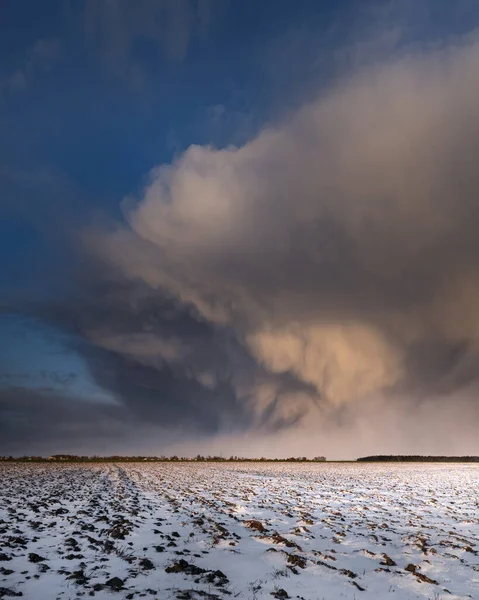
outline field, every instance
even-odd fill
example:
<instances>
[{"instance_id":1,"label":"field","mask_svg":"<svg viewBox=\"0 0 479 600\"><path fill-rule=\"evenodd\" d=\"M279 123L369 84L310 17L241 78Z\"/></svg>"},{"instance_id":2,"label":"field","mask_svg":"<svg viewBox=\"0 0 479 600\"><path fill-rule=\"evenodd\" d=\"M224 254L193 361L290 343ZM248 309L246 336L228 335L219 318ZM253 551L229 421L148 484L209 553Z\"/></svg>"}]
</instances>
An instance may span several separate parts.
<instances>
[{"instance_id":1,"label":"field","mask_svg":"<svg viewBox=\"0 0 479 600\"><path fill-rule=\"evenodd\" d=\"M0 464L0 598L21 597L34 600L74 599L83 597L175 599L186 600L293 598L313 600L388 598L398 600L479 598L479 466L459 464L231 464L25 464Z\"/></svg>"}]
</instances>

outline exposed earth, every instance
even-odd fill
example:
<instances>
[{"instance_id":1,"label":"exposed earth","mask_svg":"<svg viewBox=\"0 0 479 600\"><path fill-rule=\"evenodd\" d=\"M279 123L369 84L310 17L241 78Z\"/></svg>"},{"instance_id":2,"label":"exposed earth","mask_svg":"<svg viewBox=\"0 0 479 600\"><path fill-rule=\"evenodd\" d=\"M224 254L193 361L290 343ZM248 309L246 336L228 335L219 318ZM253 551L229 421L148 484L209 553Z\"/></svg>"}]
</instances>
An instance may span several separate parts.
<instances>
[{"instance_id":1,"label":"exposed earth","mask_svg":"<svg viewBox=\"0 0 479 600\"><path fill-rule=\"evenodd\" d=\"M302 464L275 463L204 464L138 463L98 464L0 464L0 599L19 597L38 600L92 598L214 600L226 598L324 600L374 598L453 600L479 597L479 464Z\"/></svg>"}]
</instances>

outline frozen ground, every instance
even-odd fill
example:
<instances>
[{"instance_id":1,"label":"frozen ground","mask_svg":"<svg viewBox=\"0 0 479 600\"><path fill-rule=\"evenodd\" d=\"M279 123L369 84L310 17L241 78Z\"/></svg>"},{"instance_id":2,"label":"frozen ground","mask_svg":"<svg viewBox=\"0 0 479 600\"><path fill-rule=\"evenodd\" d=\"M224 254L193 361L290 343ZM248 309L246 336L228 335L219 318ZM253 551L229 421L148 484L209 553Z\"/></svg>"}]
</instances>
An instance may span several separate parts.
<instances>
[{"instance_id":1,"label":"frozen ground","mask_svg":"<svg viewBox=\"0 0 479 600\"><path fill-rule=\"evenodd\" d=\"M0 598L21 597L34 600L72 599L93 596L99 599L147 598L190 600L292 598L308 600L363 599L479 599L479 466L458 464L199 464L132 464L44 465L0 464Z\"/></svg>"}]
</instances>

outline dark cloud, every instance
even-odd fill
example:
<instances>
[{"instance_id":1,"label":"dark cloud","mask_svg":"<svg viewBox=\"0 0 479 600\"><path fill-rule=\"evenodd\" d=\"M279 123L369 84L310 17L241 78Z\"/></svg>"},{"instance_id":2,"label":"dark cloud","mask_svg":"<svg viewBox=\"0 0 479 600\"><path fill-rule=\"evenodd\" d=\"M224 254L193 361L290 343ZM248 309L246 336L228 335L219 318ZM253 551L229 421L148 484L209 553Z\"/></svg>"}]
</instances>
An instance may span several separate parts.
<instances>
[{"instance_id":1,"label":"dark cloud","mask_svg":"<svg viewBox=\"0 0 479 600\"><path fill-rule=\"evenodd\" d=\"M108 275L100 269L91 269L86 277L79 279L82 283L76 296L58 303L32 304L27 311L49 325L69 333L69 350L82 356L97 386L117 404L113 407L97 407L94 401L80 406L87 412L106 411L130 428L133 422L140 433L145 427L180 431L181 439L229 434L239 435L252 429L266 434L279 428L294 426L305 411L304 402L296 409L284 411L280 408L290 393L304 394L312 389L287 373L273 376L259 365L230 329L217 326L206 321L195 311L166 296L154 293L144 284L117 280L111 271ZM47 397L46 412L52 401L51 396L64 398L64 407L71 407L74 414L78 409L74 397L51 390L44 390ZM19 408L27 422L34 418L23 403ZM115 443L115 431L104 431L105 444L109 438ZM81 444L81 426L71 440ZM58 417L70 419L67 408ZM137 441L142 448L147 443L138 436ZM22 440L24 431L17 428L17 436ZM13 382L5 381L4 386L11 386ZM46 429L40 436L48 437ZM164 447L163 442L158 441L157 446Z\"/></svg>"},{"instance_id":2,"label":"dark cloud","mask_svg":"<svg viewBox=\"0 0 479 600\"><path fill-rule=\"evenodd\" d=\"M99 452L107 446L120 442L128 429L127 424L132 422L132 418L123 407L89 403L84 400L56 394L50 390L34 390L30 388L13 387L0 389L0 454L56 453L58 448L72 451L89 453L94 450Z\"/></svg>"},{"instance_id":3,"label":"dark cloud","mask_svg":"<svg viewBox=\"0 0 479 600\"><path fill-rule=\"evenodd\" d=\"M475 228L479 215L479 183L475 161L479 148L479 112L475 100L479 78L479 47L476 34L440 48L418 50L397 60L365 68L343 79L283 122L266 129L245 145L221 150L194 145L172 164L155 168L138 204L128 210L129 227L110 233L97 232L87 237L103 257L122 271L127 278L144 281L153 292L166 293L216 327L231 330L253 358L272 376L287 373L316 391L309 399L313 408L320 399L338 406L373 395L389 396L406 387L423 391L427 379L436 391L448 391L476 376L474 353L465 351L477 342L477 325L479 246ZM293 411L307 400L295 392L281 410Z\"/></svg>"},{"instance_id":4,"label":"dark cloud","mask_svg":"<svg viewBox=\"0 0 479 600\"><path fill-rule=\"evenodd\" d=\"M66 353L80 354L95 382L104 393L91 398L80 394L82 382L77 380L73 387L69 375L46 372L36 376L35 381L7 376L0 378L0 454L13 453L70 451L87 453L112 451L160 453L175 440L215 434L221 431L239 432L249 427L251 420L244 406L237 397L232 385L233 369L233 356L236 351L238 361L242 360L240 348L228 348L228 339L216 339L215 332L169 300L145 294L144 286L108 282L95 286L90 274L90 290L83 284L79 297L66 301L41 305L37 303L22 307L24 311L53 327L69 334L63 341Z\"/></svg>"},{"instance_id":5,"label":"dark cloud","mask_svg":"<svg viewBox=\"0 0 479 600\"><path fill-rule=\"evenodd\" d=\"M171 299L152 294L144 285L111 280L107 275L99 283L92 271L86 280L81 278L82 284L77 296L55 303L33 304L26 310L41 320L69 333L70 351L81 354L96 382L141 419L158 423L180 424L192 430L215 432L220 428L240 428L248 423L248 416L232 389L232 382L243 370L248 376L254 363L231 336L201 321Z\"/></svg>"}]
</instances>

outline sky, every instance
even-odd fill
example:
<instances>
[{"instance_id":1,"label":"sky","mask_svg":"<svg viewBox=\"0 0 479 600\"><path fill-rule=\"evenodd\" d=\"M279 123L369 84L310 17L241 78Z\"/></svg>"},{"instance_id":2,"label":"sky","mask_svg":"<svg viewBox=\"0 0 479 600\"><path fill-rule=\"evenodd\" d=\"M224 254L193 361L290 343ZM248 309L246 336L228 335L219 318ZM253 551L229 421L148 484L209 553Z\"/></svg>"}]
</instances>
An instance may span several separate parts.
<instances>
[{"instance_id":1,"label":"sky","mask_svg":"<svg viewBox=\"0 0 479 600\"><path fill-rule=\"evenodd\" d=\"M347 459L369 454L479 454L479 173L479 5L473 0L343 0L103 0L3 0L0 13L0 454L211 454L279 457L300 455Z\"/></svg>"}]
</instances>

